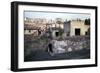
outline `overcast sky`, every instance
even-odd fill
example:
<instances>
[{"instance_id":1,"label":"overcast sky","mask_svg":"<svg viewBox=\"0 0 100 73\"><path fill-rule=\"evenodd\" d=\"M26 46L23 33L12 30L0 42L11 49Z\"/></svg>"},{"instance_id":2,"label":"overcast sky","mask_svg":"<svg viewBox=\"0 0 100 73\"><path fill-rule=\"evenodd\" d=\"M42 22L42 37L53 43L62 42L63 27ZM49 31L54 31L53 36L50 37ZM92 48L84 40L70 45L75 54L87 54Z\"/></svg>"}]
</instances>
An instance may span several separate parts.
<instances>
[{"instance_id":1,"label":"overcast sky","mask_svg":"<svg viewBox=\"0 0 100 73\"><path fill-rule=\"evenodd\" d=\"M30 11L24 11L24 17L33 18L42 18L51 19L60 18L69 20L73 20L78 18L82 20L89 18L90 18L90 14L78 13L71 13L65 12L67 13L55 12L44 12Z\"/></svg>"}]
</instances>

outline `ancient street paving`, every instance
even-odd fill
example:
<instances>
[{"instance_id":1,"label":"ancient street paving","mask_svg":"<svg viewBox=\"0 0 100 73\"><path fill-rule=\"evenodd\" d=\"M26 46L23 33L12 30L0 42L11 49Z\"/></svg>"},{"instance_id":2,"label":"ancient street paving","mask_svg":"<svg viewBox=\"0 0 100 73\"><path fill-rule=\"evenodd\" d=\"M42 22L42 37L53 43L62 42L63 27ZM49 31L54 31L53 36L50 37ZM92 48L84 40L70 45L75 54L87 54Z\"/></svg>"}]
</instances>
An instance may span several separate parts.
<instances>
[{"instance_id":1,"label":"ancient street paving","mask_svg":"<svg viewBox=\"0 0 100 73\"><path fill-rule=\"evenodd\" d=\"M90 50L88 49L83 49L85 50L81 50L72 52L63 53L59 54L54 54L56 55L52 56L47 52L42 50L34 51L33 53L32 51L30 55L26 56L24 60L26 61L24 62L35 61L43 61L47 60L45 61L50 60L62 60L67 59L65 60L76 59L89 59L90 57Z\"/></svg>"}]
</instances>

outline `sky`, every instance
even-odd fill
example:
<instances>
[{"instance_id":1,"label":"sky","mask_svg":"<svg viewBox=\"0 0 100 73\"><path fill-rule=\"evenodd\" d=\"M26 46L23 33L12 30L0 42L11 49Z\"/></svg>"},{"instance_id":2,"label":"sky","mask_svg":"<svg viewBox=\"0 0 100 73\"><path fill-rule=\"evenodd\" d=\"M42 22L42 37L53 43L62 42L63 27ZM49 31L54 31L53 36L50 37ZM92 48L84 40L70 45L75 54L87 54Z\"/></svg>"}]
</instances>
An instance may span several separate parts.
<instances>
[{"instance_id":1,"label":"sky","mask_svg":"<svg viewBox=\"0 0 100 73\"><path fill-rule=\"evenodd\" d=\"M68 19L66 20L70 20L81 19L82 20L90 18L90 14L78 13L71 13L65 12L67 13L57 12L46 12L40 11L42 12L38 11L24 11L24 17L33 18L43 18L50 19L61 18L65 20Z\"/></svg>"}]
</instances>

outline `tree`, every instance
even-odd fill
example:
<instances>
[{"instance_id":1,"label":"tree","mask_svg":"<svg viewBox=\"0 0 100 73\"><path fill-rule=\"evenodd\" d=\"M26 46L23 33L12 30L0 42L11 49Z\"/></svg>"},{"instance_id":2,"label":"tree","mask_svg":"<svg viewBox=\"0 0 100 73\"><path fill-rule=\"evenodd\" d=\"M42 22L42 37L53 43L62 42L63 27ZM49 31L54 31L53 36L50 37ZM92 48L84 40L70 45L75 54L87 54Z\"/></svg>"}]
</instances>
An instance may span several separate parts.
<instances>
[{"instance_id":1,"label":"tree","mask_svg":"<svg viewBox=\"0 0 100 73\"><path fill-rule=\"evenodd\" d=\"M90 25L90 19L85 19L85 25Z\"/></svg>"}]
</instances>

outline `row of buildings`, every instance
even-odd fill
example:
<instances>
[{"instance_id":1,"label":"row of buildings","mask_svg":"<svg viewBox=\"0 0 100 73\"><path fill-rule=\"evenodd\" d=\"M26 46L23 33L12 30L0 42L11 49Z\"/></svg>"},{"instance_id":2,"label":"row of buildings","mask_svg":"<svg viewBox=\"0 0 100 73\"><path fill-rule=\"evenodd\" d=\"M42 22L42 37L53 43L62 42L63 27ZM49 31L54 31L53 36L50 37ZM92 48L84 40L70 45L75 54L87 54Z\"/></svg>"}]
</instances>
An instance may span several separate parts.
<instances>
[{"instance_id":1,"label":"row of buildings","mask_svg":"<svg viewBox=\"0 0 100 73\"><path fill-rule=\"evenodd\" d=\"M76 20L65 21L60 18L58 18L54 20L47 19L43 18L25 18L24 23L24 34L27 35L31 35L36 36L46 33L46 31L50 31L52 36L52 37L56 37L59 36L59 32L63 31L62 35L65 36L74 36L89 35L90 33L90 23L88 23L87 24L85 20L76 19ZM90 22L90 20L88 21Z\"/></svg>"}]
</instances>

